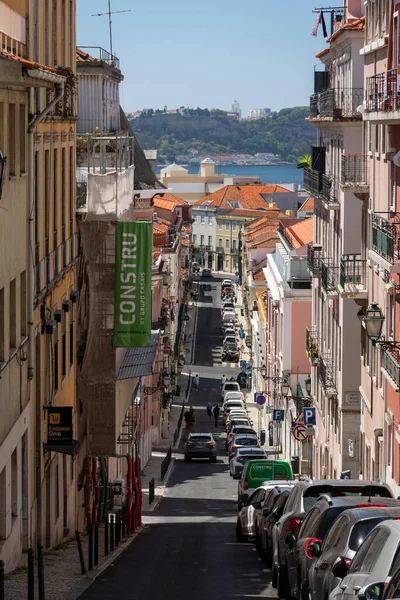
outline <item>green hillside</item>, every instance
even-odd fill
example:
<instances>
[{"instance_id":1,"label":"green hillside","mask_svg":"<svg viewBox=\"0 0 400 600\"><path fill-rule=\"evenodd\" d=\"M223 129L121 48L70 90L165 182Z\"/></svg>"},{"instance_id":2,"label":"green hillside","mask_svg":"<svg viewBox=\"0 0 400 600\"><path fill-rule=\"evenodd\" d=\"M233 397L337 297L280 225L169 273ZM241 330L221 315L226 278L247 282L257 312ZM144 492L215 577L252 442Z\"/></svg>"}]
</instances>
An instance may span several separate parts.
<instances>
[{"instance_id":1,"label":"green hillside","mask_svg":"<svg viewBox=\"0 0 400 600\"><path fill-rule=\"evenodd\" d=\"M291 162L297 161L300 156L310 152L310 147L316 138L315 129L304 120L309 113L309 107L285 108L269 117L253 121L238 120L219 110L211 112L207 109L186 109L185 114L166 114L160 111L149 111L130 121L144 149L158 149L158 154L164 156L171 162L176 156L187 154L189 150L197 150L202 154L233 154L238 153L255 154L261 152L270 152L281 155L282 159Z\"/></svg>"}]
</instances>

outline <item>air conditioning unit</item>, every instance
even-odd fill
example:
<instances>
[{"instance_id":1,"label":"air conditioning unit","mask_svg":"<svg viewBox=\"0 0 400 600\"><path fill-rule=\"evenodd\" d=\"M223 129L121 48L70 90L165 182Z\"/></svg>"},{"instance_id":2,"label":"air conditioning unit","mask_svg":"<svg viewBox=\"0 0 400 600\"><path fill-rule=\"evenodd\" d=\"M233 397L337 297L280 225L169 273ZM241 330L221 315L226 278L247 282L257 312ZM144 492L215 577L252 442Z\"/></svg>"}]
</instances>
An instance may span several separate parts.
<instances>
[{"instance_id":1,"label":"air conditioning unit","mask_svg":"<svg viewBox=\"0 0 400 600\"><path fill-rule=\"evenodd\" d=\"M114 480L113 481L113 501L114 507L122 507L124 502L125 494L125 479L123 478L118 478Z\"/></svg>"},{"instance_id":2,"label":"air conditioning unit","mask_svg":"<svg viewBox=\"0 0 400 600\"><path fill-rule=\"evenodd\" d=\"M45 333L50 335L54 334L55 330L57 326L57 322L54 320L48 320L45 325Z\"/></svg>"},{"instance_id":3,"label":"air conditioning unit","mask_svg":"<svg viewBox=\"0 0 400 600\"><path fill-rule=\"evenodd\" d=\"M64 316L64 312L62 310L58 309L57 309L54 314L54 318L57 323L62 323L63 321Z\"/></svg>"}]
</instances>

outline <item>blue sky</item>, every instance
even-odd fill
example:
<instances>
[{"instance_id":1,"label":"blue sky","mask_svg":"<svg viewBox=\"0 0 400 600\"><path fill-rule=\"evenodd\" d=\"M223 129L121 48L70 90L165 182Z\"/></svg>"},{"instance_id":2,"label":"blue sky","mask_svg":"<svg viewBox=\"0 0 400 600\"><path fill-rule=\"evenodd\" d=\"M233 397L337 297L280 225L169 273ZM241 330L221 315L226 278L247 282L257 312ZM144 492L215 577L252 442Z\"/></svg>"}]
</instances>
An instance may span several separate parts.
<instances>
[{"instance_id":1,"label":"blue sky","mask_svg":"<svg viewBox=\"0 0 400 600\"><path fill-rule=\"evenodd\" d=\"M126 111L167 106L172 109L181 106L229 109L233 100L238 99L245 117L254 107L270 107L275 110L298 105L307 105L312 91L314 65L318 63L314 55L326 45L320 28L316 39L310 33L316 16L311 11L316 6L333 6L325 0L185 0L112 0L112 11L132 9L129 13L113 14L113 52L120 58L124 81L121 85L121 104ZM100 46L109 49L108 16L90 16L108 10L107 0L77 0L77 45Z\"/></svg>"}]
</instances>

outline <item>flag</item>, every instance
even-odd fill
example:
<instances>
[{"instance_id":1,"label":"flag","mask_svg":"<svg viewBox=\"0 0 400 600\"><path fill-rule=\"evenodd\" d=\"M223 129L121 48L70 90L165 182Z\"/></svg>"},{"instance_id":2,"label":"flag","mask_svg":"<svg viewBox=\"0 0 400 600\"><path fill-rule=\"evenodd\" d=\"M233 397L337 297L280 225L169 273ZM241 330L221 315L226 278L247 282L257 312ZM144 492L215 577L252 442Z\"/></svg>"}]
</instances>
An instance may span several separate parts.
<instances>
[{"instance_id":1,"label":"flag","mask_svg":"<svg viewBox=\"0 0 400 600\"><path fill-rule=\"evenodd\" d=\"M318 29L320 24L321 24L323 17L322 11L320 11L315 21L311 31L311 35L315 37L317 36Z\"/></svg>"},{"instance_id":2,"label":"flag","mask_svg":"<svg viewBox=\"0 0 400 600\"><path fill-rule=\"evenodd\" d=\"M324 15L322 11L321 12L321 26L322 24L323 37L326 38L328 37L328 35L325 22Z\"/></svg>"}]
</instances>

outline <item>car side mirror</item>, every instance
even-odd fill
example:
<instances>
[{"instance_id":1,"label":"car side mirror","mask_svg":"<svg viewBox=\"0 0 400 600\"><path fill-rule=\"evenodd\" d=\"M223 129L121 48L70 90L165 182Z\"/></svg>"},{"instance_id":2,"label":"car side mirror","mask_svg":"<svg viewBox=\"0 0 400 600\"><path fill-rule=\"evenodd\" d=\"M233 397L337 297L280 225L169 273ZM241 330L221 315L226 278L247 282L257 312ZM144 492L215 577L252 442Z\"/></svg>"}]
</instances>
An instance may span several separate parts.
<instances>
[{"instance_id":1,"label":"car side mirror","mask_svg":"<svg viewBox=\"0 0 400 600\"><path fill-rule=\"evenodd\" d=\"M286 544L290 547L288 548L293 548L293 547L297 540L295 535L294 532L291 531L286 535L285 540Z\"/></svg>"},{"instance_id":2,"label":"car side mirror","mask_svg":"<svg viewBox=\"0 0 400 600\"><path fill-rule=\"evenodd\" d=\"M321 544L319 541L316 541L312 542L308 545L307 550L310 556L314 558L318 558L321 556L322 552L321 548Z\"/></svg>"},{"instance_id":3,"label":"car side mirror","mask_svg":"<svg viewBox=\"0 0 400 600\"><path fill-rule=\"evenodd\" d=\"M256 502L252 503L253 508L257 510L260 510L261 508L261 502L257 501L259 502Z\"/></svg>"},{"instance_id":4,"label":"car side mirror","mask_svg":"<svg viewBox=\"0 0 400 600\"><path fill-rule=\"evenodd\" d=\"M358 600L381 600L384 590L384 585L383 581L378 583L373 583L361 588L358 594Z\"/></svg>"},{"instance_id":5,"label":"car side mirror","mask_svg":"<svg viewBox=\"0 0 400 600\"><path fill-rule=\"evenodd\" d=\"M334 562L332 568L332 574L336 577L340 579L343 579L347 574L349 570L348 566L345 562L342 557L338 557Z\"/></svg>"}]
</instances>

